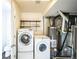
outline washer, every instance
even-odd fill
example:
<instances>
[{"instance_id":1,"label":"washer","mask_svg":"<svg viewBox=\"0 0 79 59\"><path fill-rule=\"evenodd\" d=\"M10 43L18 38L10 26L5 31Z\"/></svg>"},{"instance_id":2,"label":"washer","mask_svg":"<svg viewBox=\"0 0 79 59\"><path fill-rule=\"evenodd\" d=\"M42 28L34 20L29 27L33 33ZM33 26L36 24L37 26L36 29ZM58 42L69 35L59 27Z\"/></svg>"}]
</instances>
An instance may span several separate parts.
<instances>
[{"instance_id":1,"label":"washer","mask_svg":"<svg viewBox=\"0 0 79 59\"><path fill-rule=\"evenodd\" d=\"M50 59L50 39L46 36L36 36L35 39L35 59Z\"/></svg>"},{"instance_id":2,"label":"washer","mask_svg":"<svg viewBox=\"0 0 79 59\"><path fill-rule=\"evenodd\" d=\"M28 58L29 59L33 59L33 31L30 29L19 29L18 32L18 59L24 59Z\"/></svg>"}]
</instances>

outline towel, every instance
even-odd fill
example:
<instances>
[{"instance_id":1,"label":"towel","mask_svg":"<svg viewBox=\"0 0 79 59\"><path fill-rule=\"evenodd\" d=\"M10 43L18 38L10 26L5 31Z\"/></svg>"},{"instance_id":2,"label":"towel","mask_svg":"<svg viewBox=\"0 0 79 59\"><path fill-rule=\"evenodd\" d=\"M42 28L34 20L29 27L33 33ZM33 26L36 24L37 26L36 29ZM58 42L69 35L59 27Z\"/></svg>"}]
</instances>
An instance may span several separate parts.
<instances>
[{"instance_id":1,"label":"towel","mask_svg":"<svg viewBox=\"0 0 79 59\"><path fill-rule=\"evenodd\" d=\"M5 57L9 57L11 54L11 46L6 45L4 49L5 53Z\"/></svg>"}]
</instances>

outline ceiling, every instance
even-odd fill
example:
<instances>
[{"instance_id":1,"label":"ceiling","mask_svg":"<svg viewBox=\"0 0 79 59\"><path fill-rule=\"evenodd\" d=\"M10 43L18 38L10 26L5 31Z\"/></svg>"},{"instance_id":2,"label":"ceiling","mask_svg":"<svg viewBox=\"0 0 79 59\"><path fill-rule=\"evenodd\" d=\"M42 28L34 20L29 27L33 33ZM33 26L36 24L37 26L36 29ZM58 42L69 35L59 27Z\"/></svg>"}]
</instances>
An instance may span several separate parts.
<instances>
[{"instance_id":1,"label":"ceiling","mask_svg":"<svg viewBox=\"0 0 79 59\"><path fill-rule=\"evenodd\" d=\"M43 13L50 4L52 0L16 0L16 1L20 8L22 12L39 12Z\"/></svg>"},{"instance_id":2,"label":"ceiling","mask_svg":"<svg viewBox=\"0 0 79 59\"><path fill-rule=\"evenodd\" d=\"M46 15L51 16L56 16L57 15L59 10L63 11L64 12L69 12L75 14L77 14L77 0L58 0L49 10L46 14Z\"/></svg>"},{"instance_id":3,"label":"ceiling","mask_svg":"<svg viewBox=\"0 0 79 59\"><path fill-rule=\"evenodd\" d=\"M67 12L77 12L77 0L16 0L16 1L19 6L21 10L21 12L37 12L44 13L44 15L49 16L55 16L59 13L56 11L62 10L60 11Z\"/></svg>"}]
</instances>

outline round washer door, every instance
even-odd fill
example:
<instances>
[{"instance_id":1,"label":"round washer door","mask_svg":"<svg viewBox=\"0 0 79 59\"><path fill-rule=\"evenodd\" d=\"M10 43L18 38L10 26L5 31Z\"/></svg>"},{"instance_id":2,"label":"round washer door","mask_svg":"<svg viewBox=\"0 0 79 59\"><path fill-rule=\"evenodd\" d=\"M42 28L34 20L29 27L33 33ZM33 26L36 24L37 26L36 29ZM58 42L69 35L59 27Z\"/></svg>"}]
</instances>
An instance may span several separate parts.
<instances>
[{"instance_id":1,"label":"round washer door","mask_svg":"<svg viewBox=\"0 0 79 59\"><path fill-rule=\"evenodd\" d=\"M40 44L39 48L39 52L40 51L42 52L46 50L47 46L44 44Z\"/></svg>"},{"instance_id":2,"label":"round washer door","mask_svg":"<svg viewBox=\"0 0 79 59\"><path fill-rule=\"evenodd\" d=\"M47 50L47 46L46 43L40 43L42 42L38 43L37 47L37 51L41 52L45 52Z\"/></svg>"},{"instance_id":3,"label":"round washer door","mask_svg":"<svg viewBox=\"0 0 79 59\"><path fill-rule=\"evenodd\" d=\"M28 33L24 33L20 35L20 39L18 40L22 41L20 42L26 45L28 45L30 43L32 36Z\"/></svg>"}]
</instances>

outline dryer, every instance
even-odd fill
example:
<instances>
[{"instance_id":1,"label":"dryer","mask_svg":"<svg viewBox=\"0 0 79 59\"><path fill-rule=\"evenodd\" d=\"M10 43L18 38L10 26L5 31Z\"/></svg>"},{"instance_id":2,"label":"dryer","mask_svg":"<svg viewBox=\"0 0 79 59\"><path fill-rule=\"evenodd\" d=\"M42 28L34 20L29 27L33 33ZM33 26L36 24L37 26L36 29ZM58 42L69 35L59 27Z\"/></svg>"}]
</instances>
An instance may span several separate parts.
<instances>
[{"instance_id":1,"label":"dryer","mask_svg":"<svg viewBox=\"0 0 79 59\"><path fill-rule=\"evenodd\" d=\"M33 59L33 31L30 29L19 29L18 32L18 43L17 41L18 45L18 59L24 59L28 58L29 59Z\"/></svg>"},{"instance_id":2,"label":"dryer","mask_svg":"<svg viewBox=\"0 0 79 59\"><path fill-rule=\"evenodd\" d=\"M36 36L35 39L35 54L34 57L35 55L35 59L50 59L50 39L46 36Z\"/></svg>"}]
</instances>

